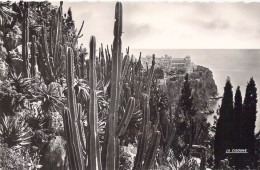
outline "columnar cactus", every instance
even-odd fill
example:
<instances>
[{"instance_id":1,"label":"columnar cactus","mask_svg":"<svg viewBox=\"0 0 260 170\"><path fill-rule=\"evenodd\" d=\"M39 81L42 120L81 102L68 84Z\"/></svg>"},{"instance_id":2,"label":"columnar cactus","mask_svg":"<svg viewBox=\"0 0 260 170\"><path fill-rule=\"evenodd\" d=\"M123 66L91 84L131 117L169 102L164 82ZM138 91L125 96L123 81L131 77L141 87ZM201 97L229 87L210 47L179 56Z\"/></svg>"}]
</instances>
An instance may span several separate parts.
<instances>
[{"instance_id":1,"label":"columnar cactus","mask_svg":"<svg viewBox=\"0 0 260 170\"><path fill-rule=\"evenodd\" d=\"M62 27L61 29L62 23L62 2L61 2L55 18L54 19L54 26L55 30L50 28L50 41L47 41L47 35L45 26L42 26L41 32L40 41L38 45L39 56L39 60L44 61L44 65L40 67L40 71L43 78L46 84L50 84L52 82L57 81L65 67L65 64L62 51L66 49L63 48L62 33ZM53 41L53 37L54 35L54 39Z\"/></svg>"},{"instance_id":2,"label":"columnar cactus","mask_svg":"<svg viewBox=\"0 0 260 170\"><path fill-rule=\"evenodd\" d=\"M150 115L149 99L149 95L145 94L144 94L143 98L144 103L143 104L143 120L142 125L143 123L142 133L139 137L138 143L137 154L135 158L134 167L133 169L136 170L142 169L146 170L150 169L155 158L157 150L158 149L160 140L161 134L160 132L153 128L151 128Z\"/></svg>"},{"instance_id":3,"label":"columnar cactus","mask_svg":"<svg viewBox=\"0 0 260 170\"><path fill-rule=\"evenodd\" d=\"M109 48L105 49L105 55L104 57L103 45L100 49L100 54L96 62L96 44L95 37L91 37L90 44L90 57L86 64L87 68L87 74L89 85L89 98L85 108L88 116L88 121L87 128L82 129L82 110L81 105L77 105L74 87L74 57L72 49L69 48L67 56L67 79L68 93L67 97L68 103L68 108L64 112L64 126L69 148L68 150L70 169L76 170L80 169L103 169L112 170L119 169L119 137L124 135L127 130L128 125L138 105L138 112L140 106L142 106L143 116L143 126L142 133L138 142L138 151L135 162L135 169L150 169L157 152L156 151L159 145L161 133L156 128L151 126L149 101L150 95L150 86L153 78L154 64L154 56L153 63L148 75L146 90L146 94L143 95L143 103L141 103L142 99L142 94L143 78L141 61L135 62L129 55L129 48L126 56L122 60L121 46L122 24L122 5L119 1L116 5L114 31L114 38L113 47L111 47L112 57L110 55ZM109 112L106 124L105 136L102 148L102 160L100 157L100 151L97 125L98 123L98 108L96 87L98 79L110 84L110 94L108 95L110 99ZM87 151L87 155L84 155L83 151ZM81 139L85 136L85 140Z\"/></svg>"},{"instance_id":4,"label":"columnar cactus","mask_svg":"<svg viewBox=\"0 0 260 170\"><path fill-rule=\"evenodd\" d=\"M29 6L28 2L24 2L23 20L22 31L22 51L23 67L23 74L25 77L29 77L29 71L30 73L29 64L29 51L28 53L29 47L28 48L29 38L29 16L28 18L29 12Z\"/></svg>"},{"instance_id":5,"label":"columnar cactus","mask_svg":"<svg viewBox=\"0 0 260 170\"><path fill-rule=\"evenodd\" d=\"M153 53L152 65L149 71L148 72L148 79L146 91L147 94L150 95L150 90L152 83L153 76L154 72L155 60L155 56ZM142 59L139 58L140 63L142 62L140 60Z\"/></svg>"},{"instance_id":6,"label":"columnar cactus","mask_svg":"<svg viewBox=\"0 0 260 170\"><path fill-rule=\"evenodd\" d=\"M117 129L117 134L118 136L122 136L125 132L127 128L131 118L134 111L135 103L135 98L131 97L130 97L127 104L126 111L124 114L122 119Z\"/></svg>"},{"instance_id":7,"label":"columnar cactus","mask_svg":"<svg viewBox=\"0 0 260 170\"><path fill-rule=\"evenodd\" d=\"M60 8L59 6L58 11L56 17L54 21L55 27L54 36L53 49L51 49L53 56L53 62L56 63L60 61L58 59L60 58L59 53L61 43L62 33L61 35L62 31L62 6L63 2L61 0L60 4Z\"/></svg>"},{"instance_id":8,"label":"columnar cactus","mask_svg":"<svg viewBox=\"0 0 260 170\"><path fill-rule=\"evenodd\" d=\"M34 34L32 37L31 53L31 76L33 77L37 77L38 73L38 67L37 63L36 48L37 50L36 41L36 37Z\"/></svg>"},{"instance_id":9,"label":"columnar cactus","mask_svg":"<svg viewBox=\"0 0 260 170\"><path fill-rule=\"evenodd\" d=\"M143 114L143 119L142 126L143 124L142 132L141 136L139 136L138 144L137 153L134 164L134 168L132 168L136 170L141 169L150 169L156 155L157 149L159 146L160 139L161 137L161 133L157 130L155 126L151 128L150 113L150 108L149 104L150 96L150 88L153 77L154 68L155 62L155 55L153 55L153 60L151 68L148 71L148 77L146 89L146 94L143 95L143 102L142 106L143 106L142 110ZM142 66L137 66L140 67Z\"/></svg>"},{"instance_id":10,"label":"columnar cactus","mask_svg":"<svg viewBox=\"0 0 260 170\"><path fill-rule=\"evenodd\" d=\"M78 121L80 121L79 119L81 114L78 108L76 101L76 97L74 87L74 56L73 52L71 48L68 48L67 67L67 80L68 92L67 96L68 104L68 111L65 110L63 120L64 118L64 127L65 131L70 133L72 134L67 134L67 140L69 144L69 149L68 148L69 154L69 160L70 168L74 170L74 169L79 170L84 170L85 168L85 163L83 155L83 148L84 142L80 139L83 137L79 136L84 134L80 134L80 130L84 128L81 127L82 124ZM70 123L66 124L65 125L67 118L69 118ZM72 151L70 151L71 148Z\"/></svg>"},{"instance_id":11,"label":"columnar cactus","mask_svg":"<svg viewBox=\"0 0 260 170\"><path fill-rule=\"evenodd\" d=\"M85 57L84 50L79 56L80 67L79 71L80 73L79 74L79 78L83 79L85 74L84 65L85 61Z\"/></svg>"},{"instance_id":12,"label":"columnar cactus","mask_svg":"<svg viewBox=\"0 0 260 170\"><path fill-rule=\"evenodd\" d=\"M113 51L112 49L113 54L112 55L112 63L111 84L111 96L109 113L108 120L108 141L107 148L106 165L106 169L112 170L117 168L117 164L118 164L116 156L118 156L117 151L119 149L118 142L118 137L116 133L118 121L118 111L120 91L119 90L120 73L121 63L121 46L122 24L122 4L119 2L117 2L116 6L115 15L114 34Z\"/></svg>"},{"instance_id":13,"label":"columnar cactus","mask_svg":"<svg viewBox=\"0 0 260 170\"><path fill-rule=\"evenodd\" d=\"M100 155L99 148L99 142L97 129L98 115L97 97L96 90L97 79L96 70L96 57L95 53L96 49L96 41L94 36L92 36L90 42L90 54L89 71L89 75L90 93L89 112L89 118L88 116L89 121L90 137L89 147L90 153L89 152L90 162L90 169L94 169L97 170L101 169Z\"/></svg>"}]
</instances>

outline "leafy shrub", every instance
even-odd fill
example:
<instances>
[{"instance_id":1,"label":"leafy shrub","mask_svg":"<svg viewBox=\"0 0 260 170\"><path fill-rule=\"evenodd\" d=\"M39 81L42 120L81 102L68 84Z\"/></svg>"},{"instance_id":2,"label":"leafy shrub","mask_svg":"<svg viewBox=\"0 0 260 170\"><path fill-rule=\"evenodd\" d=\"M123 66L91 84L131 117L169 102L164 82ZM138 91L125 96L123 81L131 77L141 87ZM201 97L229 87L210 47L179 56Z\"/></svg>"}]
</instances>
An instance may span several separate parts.
<instances>
[{"instance_id":1,"label":"leafy shrub","mask_svg":"<svg viewBox=\"0 0 260 170\"><path fill-rule=\"evenodd\" d=\"M31 128L29 128L25 121L22 117L17 116L13 117L7 116L4 115L0 120L0 137L2 138L2 142L8 144L8 147L17 146L22 146L30 144L30 139L32 136Z\"/></svg>"}]
</instances>

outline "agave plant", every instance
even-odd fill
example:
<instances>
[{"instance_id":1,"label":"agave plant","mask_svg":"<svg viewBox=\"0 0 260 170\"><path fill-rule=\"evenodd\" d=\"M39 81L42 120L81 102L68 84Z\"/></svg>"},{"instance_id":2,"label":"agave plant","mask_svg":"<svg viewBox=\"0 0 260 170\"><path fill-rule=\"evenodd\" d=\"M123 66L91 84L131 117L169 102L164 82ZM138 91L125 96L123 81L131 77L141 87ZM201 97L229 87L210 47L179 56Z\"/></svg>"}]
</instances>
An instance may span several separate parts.
<instances>
[{"instance_id":1,"label":"agave plant","mask_svg":"<svg viewBox=\"0 0 260 170\"><path fill-rule=\"evenodd\" d=\"M99 111L103 110L108 108L109 102L107 101L108 85L109 84L105 85L104 86L103 82L99 81L96 88L97 90L97 97L99 109ZM74 88L78 98L83 98L85 102L86 101L89 99L89 89L90 89L88 81L87 81L83 79L77 79L76 81L75 79L75 84Z\"/></svg>"},{"instance_id":2,"label":"agave plant","mask_svg":"<svg viewBox=\"0 0 260 170\"><path fill-rule=\"evenodd\" d=\"M175 156L173 150L169 150L169 151L168 155L164 163L165 167L166 167L172 170L178 170L195 169L199 169L199 166L196 160L194 159L196 158L186 157L182 154L182 159L179 161Z\"/></svg>"},{"instance_id":3,"label":"agave plant","mask_svg":"<svg viewBox=\"0 0 260 170\"><path fill-rule=\"evenodd\" d=\"M2 115L4 116L0 118L0 136L4 143L5 143L9 146L7 147L18 146L22 146L30 144L30 139L32 136L32 132L23 118L18 116L13 117Z\"/></svg>"},{"instance_id":4,"label":"agave plant","mask_svg":"<svg viewBox=\"0 0 260 170\"><path fill-rule=\"evenodd\" d=\"M13 20L13 15L17 13L13 11L11 7L10 2L1 2L0 7L0 25L2 25L6 23L6 22L9 23Z\"/></svg>"},{"instance_id":5,"label":"agave plant","mask_svg":"<svg viewBox=\"0 0 260 170\"><path fill-rule=\"evenodd\" d=\"M17 93L28 93L29 91L32 80L31 78L23 78L21 72L19 75L14 72L9 75L11 75L10 80L11 87L12 85L15 91L16 89Z\"/></svg>"},{"instance_id":6,"label":"agave plant","mask_svg":"<svg viewBox=\"0 0 260 170\"><path fill-rule=\"evenodd\" d=\"M46 85L42 83L43 84L38 84L38 86L32 86L32 90L35 98L36 98L41 101L42 101L42 110L46 113L49 111L57 111L62 105L63 107L63 102L64 98L63 98L60 90L61 86L60 84L56 83L52 83L48 85Z\"/></svg>"}]
</instances>

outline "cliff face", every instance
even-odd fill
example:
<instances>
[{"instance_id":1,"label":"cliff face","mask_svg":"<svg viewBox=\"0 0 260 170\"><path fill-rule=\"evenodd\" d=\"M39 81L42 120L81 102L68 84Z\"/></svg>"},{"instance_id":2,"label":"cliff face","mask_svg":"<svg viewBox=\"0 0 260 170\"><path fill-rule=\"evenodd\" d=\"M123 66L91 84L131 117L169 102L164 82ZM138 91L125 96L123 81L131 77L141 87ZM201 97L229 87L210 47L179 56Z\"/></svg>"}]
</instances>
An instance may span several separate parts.
<instances>
[{"instance_id":1,"label":"cliff face","mask_svg":"<svg viewBox=\"0 0 260 170\"><path fill-rule=\"evenodd\" d=\"M199 65L195 71L189 75L189 80L191 84L192 92L194 99L194 104L197 111L203 113L208 112L213 109L211 107L212 103L208 100L212 97L216 97L218 94L217 87L213 78L213 75L211 71L207 68ZM171 105L174 108L172 109L176 108L180 97L182 86L183 88L184 76L180 74L178 78L176 78L172 79L167 82L167 87Z\"/></svg>"}]
</instances>

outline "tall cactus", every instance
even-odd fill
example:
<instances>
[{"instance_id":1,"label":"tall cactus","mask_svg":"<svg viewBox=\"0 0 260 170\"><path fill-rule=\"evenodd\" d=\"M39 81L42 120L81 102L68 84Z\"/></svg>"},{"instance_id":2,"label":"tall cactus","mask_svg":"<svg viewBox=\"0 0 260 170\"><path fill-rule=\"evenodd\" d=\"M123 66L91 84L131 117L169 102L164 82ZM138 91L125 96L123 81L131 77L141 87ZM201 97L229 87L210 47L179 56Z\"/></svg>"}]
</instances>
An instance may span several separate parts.
<instances>
[{"instance_id":1,"label":"tall cactus","mask_svg":"<svg viewBox=\"0 0 260 170\"><path fill-rule=\"evenodd\" d=\"M62 35L62 2L61 2L56 15L54 19L53 20L54 29L50 27L50 40L48 41L46 30L46 26L42 26L40 40L38 47L39 54L40 61L41 60L45 62L43 63L45 64L41 63L43 66L40 67L40 71L43 78L46 84L50 84L52 82L57 81L61 74L64 69L65 65L64 59L62 55L63 46Z\"/></svg>"},{"instance_id":2,"label":"tall cactus","mask_svg":"<svg viewBox=\"0 0 260 170\"><path fill-rule=\"evenodd\" d=\"M81 113L79 105L77 107L73 83L74 83L74 58L72 50L69 48L67 56L67 63L68 109L64 111L64 127L69 146L68 150L70 169L101 169L101 164L99 142L97 125L98 123L98 108L96 88L98 76L97 71L100 79L105 82L110 82L110 96L109 112L106 125L105 136L102 148L102 169L112 170L119 169L119 137L125 133L137 105L140 109L140 104L142 93L142 67L139 62L135 62L129 56L129 50L122 61L121 46L122 24L122 4L117 1L115 13L114 36L113 49L111 46L112 54L110 58L109 48L105 49L106 57L106 61L103 52L103 46L100 50L100 56L96 62L96 44L95 37L91 37L90 44L90 56L89 60L86 64L88 68L87 73L90 87L88 108L86 112L88 116L88 123L87 128L81 131ZM138 144L138 152L136 160L137 165L135 169L150 169L153 161L156 155L156 151L159 145L161 133L156 128L151 126L150 117L149 99L150 90L148 85L147 90L147 94L144 95L143 112L143 129L141 138ZM154 61L147 80L150 83L153 77ZM132 86L140 87L140 89L131 91ZM81 152L87 150L87 157ZM110 79L103 76L106 75L111 75ZM87 144L84 149L84 140ZM88 164L86 163L86 159L88 159ZM85 136L85 140L81 139Z\"/></svg>"},{"instance_id":3,"label":"tall cactus","mask_svg":"<svg viewBox=\"0 0 260 170\"><path fill-rule=\"evenodd\" d=\"M59 62L57 61L59 57L58 54L59 56L59 50L61 42L62 25L62 8L63 2L61 1L60 3L60 7L58 9L54 24L55 24L54 40L53 47L54 45L53 49L51 49L52 51L54 63L55 63Z\"/></svg>"},{"instance_id":4,"label":"tall cactus","mask_svg":"<svg viewBox=\"0 0 260 170\"><path fill-rule=\"evenodd\" d=\"M121 46L122 24L122 6L121 2L117 2L115 12L114 34L113 50L112 59L112 64L111 85L111 94L110 107L108 119L108 129L109 127L108 136L107 154L106 159L106 169L113 170L117 168L117 166L118 162L116 162L117 151L119 147L118 144L118 137L116 134L117 125L118 121L118 117L119 95L119 90L120 72L121 62L120 64L121 58Z\"/></svg>"},{"instance_id":5,"label":"tall cactus","mask_svg":"<svg viewBox=\"0 0 260 170\"><path fill-rule=\"evenodd\" d=\"M134 166L134 170L144 169L146 170L150 169L155 158L157 149L159 146L160 139L162 134L158 131L157 131L156 127L151 128L150 113L150 108L149 104L150 94L150 88L151 82L153 78L153 74L155 62L155 57L153 54L153 62L148 74L148 81L146 89L146 94L143 95L143 110L142 108L143 114L143 119L142 126L143 124L142 132L141 136L139 136L137 152L137 154L135 158Z\"/></svg>"},{"instance_id":6,"label":"tall cactus","mask_svg":"<svg viewBox=\"0 0 260 170\"><path fill-rule=\"evenodd\" d=\"M154 160L156 155L157 149L159 146L160 139L161 137L161 133L155 129L151 129L150 115L149 100L149 96L146 94L144 94L143 115L143 123L142 121L143 126L142 133L139 137L138 143L137 154L135 158L134 166L134 170L144 169L146 170L150 169Z\"/></svg>"},{"instance_id":7,"label":"tall cactus","mask_svg":"<svg viewBox=\"0 0 260 170\"><path fill-rule=\"evenodd\" d=\"M28 48L29 38L29 6L28 2L24 2L23 20L22 31L22 51L23 67L23 74L25 77L29 77L29 71L30 73L29 66L29 51L28 53L29 47Z\"/></svg>"},{"instance_id":8,"label":"tall cactus","mask_svg":"<svg viewBox=\"0 0 260 170\"><path fill-rule=\"evenodd\" d=\"M146 92L149 96L150 94L150 90L152 83L153 76L154 72L155 62L155 56L153 53L152 65L149 71L148 72L148 79Z\"/></svg>"},{"instance_id":9,"label":"tall cactus","mask_svg":"<svg viewBox=\"0 0 260 170\"><path fill-rule=\"evenodd\" d=\"M75 165L70 161L70 168L74 170L74 169L79 170L84 170L85 168L85 163L83 155L83 145L84 145L81 141L80 133L81 125L78 120L78 117L79 119L81 113L79 111L78 106L77 108L76 97L74 87L74 57L73 52L71 48L68 48L67 67L67 77L68 95L67 100L68 98L68 104L69 112L67 111L63 113L68 114L70 114L66 116L72 119L69 121L73 122L69 126L64 126L65 130L70 128L71 135L67 137L67 138L73 149L73 152L69 154L70 160L76 160ZM72 137L70 138L68 138L68 137Z\"/></svg>"},{"instance_id":10,"label":"tall cactus","mask_svg":"<svg viewBox=\"0 0 260 170\"><path fill-rule=\"evenodd\" d=\"M38 73L38 67L37 63L36 48L37 50L36 41L36 37L34 34L32 37L31 55L31 76L33 77L37 77Z\"/></svg>"},{"instance_id":11,"label":"tall cactus","mask_svg":"<svg viewBox=\"0 0 260 170\"><path fill-rule=\"evenodd\" d=\"M97 170L101 169L100 155L99 150L99 142L97 128L98 117L97 102L96 86L97 82L96 67L96 57L95 53L96 49L96 41L94 36L92 36L90 42L90 55L89 70L89 74L90 94L89 113L89 120L90 138L89 147L90 151L89 155L90 159L90 169L94 169Z\"/></svg>"},{"instance_id":12,"label":"tall cactus","mask_svg":"<svg viewBox=\"0 0 260 170\"><path fill-rule=\"evenodd\" d=\"M117 134L118 136L122 136L125 132L127 128L133 113L135 105L135 98L131 97L130 97L127 104L126 111L123 116L122 120L121 120L119 125L117 129Z\"/></svg>"}]
</instances>

